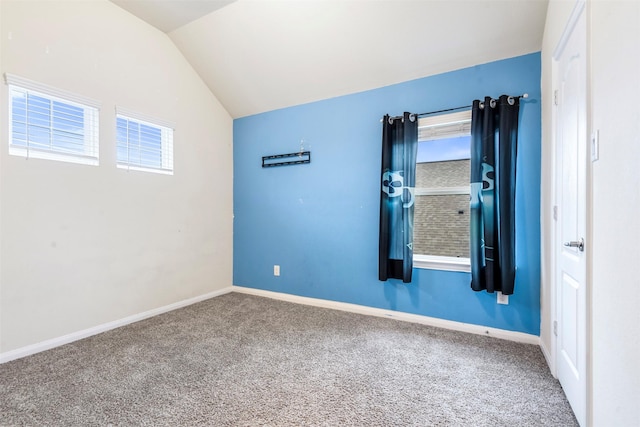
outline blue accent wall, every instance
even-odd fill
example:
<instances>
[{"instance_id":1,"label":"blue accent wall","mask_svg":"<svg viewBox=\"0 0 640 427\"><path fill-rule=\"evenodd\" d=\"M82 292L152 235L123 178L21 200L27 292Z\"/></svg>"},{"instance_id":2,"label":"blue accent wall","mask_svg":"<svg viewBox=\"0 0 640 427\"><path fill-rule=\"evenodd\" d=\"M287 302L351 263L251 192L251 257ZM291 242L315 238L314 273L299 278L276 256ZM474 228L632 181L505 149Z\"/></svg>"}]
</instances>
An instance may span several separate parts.
<instances>
[{"instance_id":1,"label":"blue accent wall","mask_svg":"<svg viewBox=\"0 0 640 427\"><path fill-rule=\"evenodd\" d=\"M538 52L367 91L236 119L234 123L234 285L387 309L538 335L540 324L540 176L541 112L540 93L541 59ZM418 113L469 105L474 99L505 94L519 95L526 92L530 97L521 104L520 114L516 198L516 285L508 305L497 305L495 294L471 291L469 273L414 269L413 282L409 285L397 280L378 281L378 243L381 147L381 119L385 114L400 115L405 111ZM313 156L310 164L265 168L260 167L262 156L299 151L301 139ZM274 264L281 265L281 276L274 277Z\"/></svg>"}]
</instances>

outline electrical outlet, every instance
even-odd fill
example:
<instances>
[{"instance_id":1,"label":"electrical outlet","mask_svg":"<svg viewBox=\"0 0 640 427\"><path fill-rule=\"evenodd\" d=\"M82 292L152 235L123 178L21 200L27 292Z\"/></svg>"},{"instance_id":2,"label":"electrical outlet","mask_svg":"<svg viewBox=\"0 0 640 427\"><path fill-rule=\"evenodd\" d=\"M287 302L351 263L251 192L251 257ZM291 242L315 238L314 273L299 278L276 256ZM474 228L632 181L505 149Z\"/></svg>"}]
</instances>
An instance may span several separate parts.
<instances>
[{"instance_id":1,"label":"electrical outlet","mask_svg":"<svg viewBox=\"0 0 640 427\"><path fill-rule=\"evenodd\" d=\"M509 296L507 295L502 294L502 292L498 291L497 294L497 303L499 304L508 305L509 303Z\"/></svg>"},{"instance_id":2,"label":"electrical outlet","mask_svg":"<svg viewBox=\"0 0 640 427\"><path fill-rule=\"evenodd\" d=\"M278 265L274 265L273 272L274 270L274 276L280 276L280 266Z\"/></svg>"}]
</instances>

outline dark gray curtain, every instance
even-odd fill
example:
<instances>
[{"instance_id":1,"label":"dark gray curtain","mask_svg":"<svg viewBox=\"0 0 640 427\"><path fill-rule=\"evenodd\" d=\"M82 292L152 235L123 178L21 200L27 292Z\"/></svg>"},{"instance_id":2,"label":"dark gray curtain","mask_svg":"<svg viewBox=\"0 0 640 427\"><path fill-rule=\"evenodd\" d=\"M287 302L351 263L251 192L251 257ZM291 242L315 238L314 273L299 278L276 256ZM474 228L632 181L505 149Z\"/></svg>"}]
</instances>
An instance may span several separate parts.
<instances>
[{"instance_id":1,"label":"dark gray curtain","mask_svg":"<svg viewBox=\"0 0 640 427\"><path fill-rule=\"evenodd\" d=\"M418 115L405 112L402 118L396 118L386 115L383 119L380 216L379 255L379 280L385 281L390 278L401 279L407 284L412 281L413 256L413 228L415 173L417 150L418 128Z\"/></svg>"},{"instance_id":2,"label":"dark gray curtain","mask_svg":"<svg viewBox=\"0 0 640 427\"><path fill-rule=\"evenodd\" d=\"M486 290L488 292L500 291L507 295L513 294L515 278L515 191L519 98L503 95L497 100L486 97L484 101L474 100L472 108L471 139L471 191L470 214L470 250L472 279L471 288L476 291Z\"/></svg>"}]
</instances>

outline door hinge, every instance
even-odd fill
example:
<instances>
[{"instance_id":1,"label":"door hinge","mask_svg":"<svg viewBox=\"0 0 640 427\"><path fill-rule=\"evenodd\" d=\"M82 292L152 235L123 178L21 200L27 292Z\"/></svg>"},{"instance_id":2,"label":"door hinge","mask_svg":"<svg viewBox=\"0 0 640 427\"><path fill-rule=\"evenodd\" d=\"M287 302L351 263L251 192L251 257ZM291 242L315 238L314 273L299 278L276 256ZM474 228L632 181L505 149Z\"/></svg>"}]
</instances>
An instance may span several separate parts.
<instances>
[{"instance_id":1,"label":"door hinge","mask_svg":"<svg viewBox=\"0 0 640 427\"><path fill-rule=\"evenodd\" d=\"M553 206L553 219L556 220L558 219L558 206Z\"/></svg>"},{"instance_id":2,"label":"door hinge","mask_svg":"<svg viewBox=\"0 0 640 427\"><path fill-rule=\"evenodd\" d=\"M557 321L554 321L553 324L553 330L554 336L557 336L558 335L557 330Z\"/></svg>"},{"instance_id":3,"label":"door hinge","mask_svg":"<svg viewBox=\"0 0 640 427\"><path fill-rule=\"evenodd\" d=\"M558 92L558 90L554 90L554 101L553 101L555 106L559 105Z\"/></svg>"}]
</instances>

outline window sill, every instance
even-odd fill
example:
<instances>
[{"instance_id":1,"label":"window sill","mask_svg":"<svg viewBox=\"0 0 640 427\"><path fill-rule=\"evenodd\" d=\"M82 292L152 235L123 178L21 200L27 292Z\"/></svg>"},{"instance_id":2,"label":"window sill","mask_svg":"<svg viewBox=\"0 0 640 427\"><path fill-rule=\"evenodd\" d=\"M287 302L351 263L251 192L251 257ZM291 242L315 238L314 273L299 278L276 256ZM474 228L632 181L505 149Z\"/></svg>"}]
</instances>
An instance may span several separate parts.
<instances>
[{"instance_id":1,"label":"window sill","mask_svg":"<svg viewBox=\"0 0 640 427\"><path fill-rule=\"evenodd\" d=\"M123 163L117 163L117 169L123 169L129 171L135 171L148 172L169 175L173 175L173 169L166 169L154 168L139 166L130 165Z\"/></svg>"},{"instance_id":2,"label":"window sill","mask_svg":"<svg viewBox=\"0 0 640 427\"><path fill-rule=\"evenodd\" d=\"M95 166L99 166L99 161L97 157L93 156L78 154L70 154L53 151L44 150L40 150L28 147L14 145L10 144L9 149L9 154L27 159L32 158L58 161Z\"/></svg>"},{"instance_id":3,"label":"window sill","mask_svg":"<svg viewBox=\"0 0 640 427\"><path fill-rule=\"evenodd\" d=\"M429 269L446 271L465 272L469 272L471 271L469 258L448 257L443 256L421 255L414 255L413 260L413 264L414 268Z\"/></svg>"}]
</instances>

